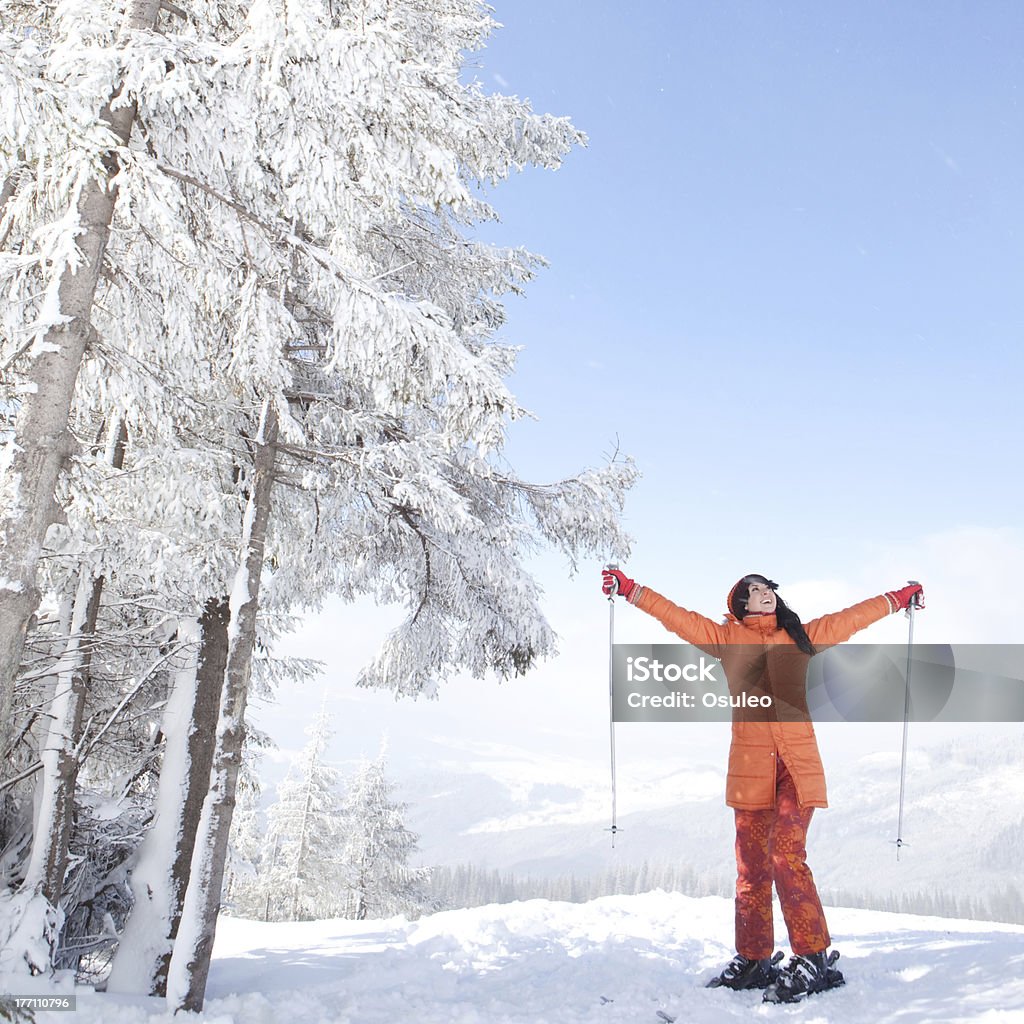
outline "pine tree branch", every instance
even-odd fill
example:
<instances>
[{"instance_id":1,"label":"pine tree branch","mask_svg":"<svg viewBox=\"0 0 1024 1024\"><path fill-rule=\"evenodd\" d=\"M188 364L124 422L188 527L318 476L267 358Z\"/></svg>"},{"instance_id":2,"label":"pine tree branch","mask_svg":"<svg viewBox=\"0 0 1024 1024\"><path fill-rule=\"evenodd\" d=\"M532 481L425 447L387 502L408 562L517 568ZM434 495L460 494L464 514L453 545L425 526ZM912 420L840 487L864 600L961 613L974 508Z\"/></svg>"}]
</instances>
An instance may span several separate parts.
<instances>
[{"instance_id":1,"label":"pine tree branch","mask_svg":"<svg viewBox=\"0 0 1024 1024\"><path fill-rule=\"evenodd\" d=\"M7 361L0 368L0 379L4 378L13 365L30 350L36 339L33 337L27 341L11 355ZM2 241L0 241L0 246L2 246Z\"/></svg>"},{"instance_id":2,"label":"pine tree branch","mask_svg":"<svg viewBox=\"0 0 1024 1024\"><path fill-rule=\"evenodd\" d=\"M189 14L184 10L168 0L160 0L160 9L174 16L187 21L192 20Z\"/></svg>"},{"instance_id":3,"label":"pine tree branch","mask_svg":"<svg viewBox=\"0 0 1024 1024\"><path fill-rule=\"evenodd\" d=\"M331 256L314 243L294 232L271 224L245 206L195 177L158 162L156 168L169 177L200 190L222 204L234 210L241 217L256 225L279 243L300 250L337 278L351 284L353 280L341 272Z\"/></svg>"},{"instance_id":4,"label":"pine tree branch","mask_svg":"<svg viewBox=\"0 0 1024 1024\"><path fill-rule=\"evenodd\" d=\"M163 163L157 163L158 170L176 180L196 188L239 213L242 217L260 227L271 235L280 236L281 231L258 216L242 204L232 199L193 176L176 170Z\"/></svg>"},{"instance_id":5,"label":"pine tree branch","mask_svg":"<svg viewBox=\"0 0 1024 1024\"><path fill-rule=\"evenodd\" d=\"M0 191L0 224L2 224L5 217L8 204L16 193L26 172L25 165L19 165L9 173ZM0 249L6 243L13 226L13 217L0 237Z\"/></svg>"}]
</instances>

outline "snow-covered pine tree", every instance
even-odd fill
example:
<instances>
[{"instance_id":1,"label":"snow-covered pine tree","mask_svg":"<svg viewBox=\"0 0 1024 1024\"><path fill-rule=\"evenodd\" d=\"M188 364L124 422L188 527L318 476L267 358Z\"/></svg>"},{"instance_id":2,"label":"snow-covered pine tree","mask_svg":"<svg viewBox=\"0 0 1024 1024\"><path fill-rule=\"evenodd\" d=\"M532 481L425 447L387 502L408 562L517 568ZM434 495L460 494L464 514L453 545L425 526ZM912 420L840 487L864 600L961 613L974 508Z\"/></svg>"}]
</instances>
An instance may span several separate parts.
<instances>
[{"instance_id":1,"label":"snow-covered pine tree","mask_svg":"<svg viewBox=\"0 0 1024 1024\"><path fill-rule=\"evenodd\" d=\"M519 560L532 535L523 529L524 510L541 536L555 539L568 553L620 544L614 512L634 474L626 463L550 487L531 487L496 468L507 418L520 412L500 381L511 368L510 353L485 341L498 322L489 292L516 286L530 272L524 256L459 245L454 221L480 212L461 177L482 165L468 141L482 138L478 128L460 135L466 119L491 122L484 135L501 145L483 159L494 178L525 158L550 162L573 137L567 125L535 118L520 105L513 128L507 102L452 104L459 88L448 70L439 78L409 56L425 49L408 43L409 28L424 29L418 5L362 6L358 23L344 23L356 8L334 11L310 5L282 20L275 5L266 3L248 28L281 33L258 52L334 126L340 109L364 127L347 141L349 161L341 194L325 208L300 175L285 197L304 233L283 303L294 329L285 336L291 355L307 354L293 366L288 410L280 409L280 476L290 461L306 501L290 500L289 524L308 523L311 546L295 528L268 536L276 592L259 596L269 606L285 597L292 603L315 587L407 597L412 607L406 628L394 636L376 678L414 693L433 688L441 671L463 664L477 674L494 668L506 675L522 671L551 648L552 639ZM212 837L195 848L211 865L193 863L193 877L205 880L204 924L193 931L202 948L189 955L180 937L174 952L190 990L179 1005L198 1009L216 912L216 878L224 844ZM322 40L357 49L360 63L382 70L391 87L364 106L365 92L334 88L353 68L333 52L326 63ZM453 157L424 177L424 139L434 130ZM289 127L314 151L323 151L322 134L304 135L317 121L307 107L305 120ZM342 277L335 252L375 270L372 276ZM335 227L318 254L313 246L324 223ZM411 164L387 162L398 152L412 153ZM360 199L371 186L376 198L369 205ZM430 23L435 32L446 27L440 15ZM317 85L311 94L308 76L315 71ZM367 143L375 159L364 165ZM386 133L365 130L387 123Z\"/></svg>"},{"instance_id":2,"label":"snow-covered pine tree","mask_svg":"<svg viewBox=\"0 0 1024 1024\"><path fill-rule=\"evenodd\" d=\"M106 75L74 82L69 69L47 82L45 48L35 34L20 26L6 32L4 51L14 51L0 85L13 87L14 102L4 105L11 112L5 120L0 175L4 181L4 208L0 209L0 233L6 241L16 218L19 190L29 191L33 178L57 217L38 235L35 250L18 254L38 290L35 302L14 290L8 297L29 307L26 326L31 330L17 333L16 347L8 354L28 360L27 382L18 395L18 409L12 439L0 452L0 749L7 750L9 743L14 681L20 666L27 626L40 603L37 568L48 528L60 517L55 495L63 462L75 451L68 426L75 387L93 327L91 314L118 195L118 148L127 146L136 118L136 101L125 93L122 72L138 49L137 37L156 25L160 0L128 0ZM37 133L45 123L55 137L46 140ZM37 116L23 121L22 102ZM24 46L11 46L21 28ZM63 167L49 162L62 151Z\"/></svg>"},{"instance_id":3,"label":"snow-covered pine tree","mask_svg":"<svg viewBox=\"0 0 1024 1024\"><path fill-rule=\"evenodd\" d=\"M79 570L73 601L69 633L58 661L51 670L55 678L53 698L49 710L49 723L41 749L40 807L36 820L32 852L24 883L26 887L37 887L49 904L58 905L62 896L74 810L74 799L82 748L84 717L104 579L84 563ZM123 423L118 421L110 427L107 448L112 468L120 470L123 466L126 438Z\"/></svg>"},{"instance_id":4,"label":"snow-covered pine tree","mask_svg":"<svg viewBox=\"0 0 1024 1024\"><path fill-rule=\"evenodd\" d=\"M264 896L263 916L268 920L312 920L340 916L341 873L338 852L344 833L341 825L339 773L325 762L325 755L331 734L329 713L325 703L307 732L310 739L277 789L277 799L268 811L265 848L271 852L260 868L259 886Z\"/></svg>"},{"instance_id":5,"label":"snow-covered pine tree","mask_svg":"<svg viewBox=\"0 0 1024 1024\"><path fill-rule=\"evenodd\" d=\"M241 765L245 734L245 712L256 638L260 590L270 518L278 434L278 414L270 400L265 400L254 444L253 477L244 520L240 560L230 598L230 624L222 695L208 792L203 803L177 932L167 974L167 996L175 1006L197 1011L202 1006L219 911L238 773Z\"/></svg>"},{"instance_id":6,"label":"snow-covered pine tree","mask_svg":"<svg viewBox=\"0 0 1024 1024\"><path fill-rule=\"evenodd\" d=\"M168 315L160 288L151 288L161 265L124 233L126 218L115 219L119 194L135 214L136 229L169 263L181 258L172 248L187 234L178 223L158 238L132 191L148 185L126 172L131 159L127 144L139 112L138 90L126 79L168 68L148 29L157 23L159 3L74 2L54 7L2 0L0 74L5 91L16 96L0 122L0 171L4 181L0 214L0 270L8 291L0 338L3 356L4 416L12 422L3 453L10 463L4 475L6 529L0 549L0 577L10 584L0 594L0 635L19 633L38 596L33 581L44 532L47 536L51 586L63 570L53 545L56 529L83 585L82 613L70 621L88 625L95 616L101 575L91 574L110 532L111 491L96 480L80 441L99 420L122 418L132 426L134 448L144 435L141 425L192 405L178 393L183 367L196 368L181 356L196 349L181 345L180 317ZM96 735L80 735L88 660L79 629L63 629L64 660L49 693L20 704L54 714L49 736L38 744L45 759L43 809L24 885L52 903L60 897L71 803L79 756L115 730L104 716L88 720ZM109 544L105 553L109 563L144 562L152 534L138 528L146 517L113 515L129 545ZM90 541L80 528L91 517L108 527L88 559L79 558ZM178 371L164 377L157 362L158 340L178 352ZM112 714L138 715L130 691L112 704ZM146 471L145 452L133 454L130 476L139 482ZM133 677L131 662L121 667L137 696L149 673ZM165 212L161 197L148 196L149 219ZM145 603L149 586L115 596ZM8 678L0 664L0 704L9 700ZM133 250L149 274L140 276L124 254ZM166 444L158 445L165 481L170 481ZM160 559L150 559L144 576L161 577ZM2 656L18 658L18 644L4 642ZM175 613L199 615L202 598ZM19 745L32 735L15 717ZM168 504L182 507L179 479ZM197 583L205 575L195 563L187 571ZM124 303L122 291L141 301L135 309ZM136 342L118 349L117 341L133 335ZM68 409L77 378L76 408ZM0 729L13 720L5 711Z\"/></svg>"},{"instance_id":7,"label":"snow-covered pine tree","mask_svg":"<svg viewBox=\"0 0 1024 1024\"><path fill-rule=\"evenodd\" d=\"M80 949L85 918L103 925L89 910L78 913L79 899L96 909L106 896L96 899L95 887L122 869L147 818L149 784L158 764L159 711L167 697L167 680L186 643L159 624L166 617L116 604L104 613L97 629L81 629L75 616L54 615L43 621L30 639L30 668L18 685L27 706L17 732L19 761L24 764L21 781L4 792L19 794L20 808L9 823L3 867L4 883L19 887L28 899L59 907L76 920L68 936L51 932L51 953L58 951L63 965ZM71 609L92 603L80 600L83 593L96 593L99 580L85 562L80 569L79 600L64 602ZM18 854L20 828L31 823L34 800L40 805L27 857ZM73 844L76 850L70 861L71 887L65 867ZM106 945L114 930L104 928ZM26 952L33 946L26 935ZM28 904L21 912L33 914ZM119 926L124 917L114 913Z\"/></svg>"},{"instance_id":8,"label":"snow-covered pine tree","mask_svg":"<svg viewBox=\"0 0 1024 1024\"><path fill-rule=\"evenodd\" d=\"M394 784L386 777L386 754L383 749L375 760L363 762L347 786L342 806L342 824L344 839L341 849L341 861L344 873L345 917L360 920L398 915L417 916L431 905L429 890L429 869L410 865L409 860L416 850L418 837L406 827L404 821L407 805L393 799Z\"/></svg>"},{"instance_id":9,"label":"snow-covered pine tree","mask_svg":"<svg viewBox=\"0 0 1024 1024\"><path fill-rule=\"evenodd\" d=\"M521 289L538 262L528 254L468 241L463 226L493 216L473 185L495 182L529 162L553 167L581 136L566 120L534 115L527 104L459 82L462 53L481 45L494 23L476 0L360 0L351 4L197 1L161 14L161 31L120 55L139 130L134 144L117 149L119 202L77 397L80 420L123 415L132 437L127 472L67 509L87 508L102 526L106 488L126 490L149 473L155 484L136 503L174 507L178 520L209 535L217 516L177 493L190 463L204 480L219 473L225 535L265 481L262 502L190 582L164 559L154 575L178 579L176 616L196 618L208 600L233 596L226 702L211 791L190 872L199 887L185 941L179 934L176 1004L199 1008L219 900L258 611L274 616L333 591L407 602L410 616L362 681L408 693L434 693L447 671L522 673L554 646L522 557L538 540L552 541L574 561L583 552L624 553L616 515L635 472L627 461L542 488L520 480L500 460L505 429L522 412L504 385L515 354L492 340L503 319L500 295ZM65 193L46 191L56 138L83 165L110 140L91 141L86 93L122 73L109 62L117 22L106 0L75 0L41 30L5 37L27 119L9 134L34 140L23 160L34 172L6 199L2 231L30 254L32 239L52 236L69 208ZM41 259L8 261L12 297L2 339L22 385L32 386L33 360L14 342L39 315ZM70 136L50 93L57 81L81 116ZM18 173L22 153L12 146L2 170ZM163 551L205 551L204 545L176 544Z\"/></svg>"}]
</instances>

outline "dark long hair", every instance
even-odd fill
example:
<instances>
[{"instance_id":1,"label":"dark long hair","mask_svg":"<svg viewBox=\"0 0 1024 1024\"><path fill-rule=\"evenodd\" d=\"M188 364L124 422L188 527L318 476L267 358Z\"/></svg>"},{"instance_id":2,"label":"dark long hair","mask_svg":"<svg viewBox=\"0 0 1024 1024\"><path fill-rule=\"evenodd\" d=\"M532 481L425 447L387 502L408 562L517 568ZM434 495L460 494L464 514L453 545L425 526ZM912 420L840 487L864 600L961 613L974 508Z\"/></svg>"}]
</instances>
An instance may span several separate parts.
<instances>
[{"instance_id":1,"label":"dark long hair","mask_svg":"<svg viewBox=\"0 0 1024 1024\"><path fill-rule=\"evenodd\" d=\"M782 598L776 593L776 617L778 625L793 639L799 649L812 657L817 652L809 638L798 614L786 605ZM771 587L772 591L777 591L778 585L773 581L759 574L747 574L735 585L729 596L729 609L740 621L745 617L750 584L756 582Z\"/></svg>"}]
</instances>

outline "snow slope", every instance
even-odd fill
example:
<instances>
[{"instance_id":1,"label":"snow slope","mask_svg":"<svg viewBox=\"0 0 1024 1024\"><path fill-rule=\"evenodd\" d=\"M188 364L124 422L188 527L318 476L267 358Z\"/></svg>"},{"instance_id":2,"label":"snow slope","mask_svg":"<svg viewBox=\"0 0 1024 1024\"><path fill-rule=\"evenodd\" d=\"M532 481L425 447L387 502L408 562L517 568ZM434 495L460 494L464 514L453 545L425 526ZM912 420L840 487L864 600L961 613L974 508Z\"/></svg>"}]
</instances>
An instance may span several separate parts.
<instances>
[{"instance_id":1,"label":"snow slope","mask_svg":"<svg viewBox=\"0 0 1024 1024\"><path fill-rule=\"evenodd\" d=\"M221 918L205 1011L191 1019L197 1024L384 1024L396 1021L443 1024L657 1024L656 1011L663 1007L685 1024L782 1020L821 1024L929 1024L977 1021L987 1024L1024 1024L1024 927L839 909L830 911L830 923L848 985L795 1006L764 1006L759 994L704 989L703 982L731 953L732 902L716 897L694 898L654 891L640 896L608 897L583 905L537 901L439 913L412 923L401 919L371 922L330 921L300 924L270 924ZM79 991L74 1024L162 1024L172 1021L162 1000ZM40 1013L39 1021L71 1019ZM11 990L2 977L0 990Z\"/></svg>"},{"instance_id":2,"label":"snow slope","mask_svg":"<svg viewBox=\"0 0 1024 1024\"><path fill-rule=\"evenodd\" d=\"M600 874L619 865L673 859L730 891L733 880L734 816L724 804L726 755L717 763L703 762L621 765L618 799L619 824L623 830L612 853L608 839L609 802L607 774L562 763L556 772L523 753L505 749L488 758L480 756L446 776L425 763L401 791L410 804L409 825L421 835L419 862L431 864L471 863L523 875ZM1021 883L1019 845L1024 836L1024 742L990 747L947 744L911 749L908 765L904 838L909 844L899 862L895 855L899 782L899 750L852 759L828 771L830 808L816 813L809 834L809 860L819 887L875 894L939 891L984 897Z\"/></svg>"}]
</instances>

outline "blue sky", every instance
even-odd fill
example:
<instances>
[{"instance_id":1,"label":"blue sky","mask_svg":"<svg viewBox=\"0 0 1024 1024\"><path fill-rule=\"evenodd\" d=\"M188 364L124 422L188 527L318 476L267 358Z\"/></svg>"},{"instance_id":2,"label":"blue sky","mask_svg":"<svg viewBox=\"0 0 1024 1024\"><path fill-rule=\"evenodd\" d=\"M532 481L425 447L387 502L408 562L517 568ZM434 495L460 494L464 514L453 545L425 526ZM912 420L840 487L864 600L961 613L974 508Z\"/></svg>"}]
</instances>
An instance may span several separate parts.
<instances>
[{"instance_id":1,"label":"blue sky","mask_svg":"<svg viewBox=\"0 0 1024 1024\"><path fill-rule=\"evenodd\" d=\"M1022 489L1013 454L1024 436L1018 409L1024 256L1024 130L1020 85L1024 78L1024 7L1002 3L635 3L516 0L495 10L504 25L479 57L476 72L488 88L529 96L537 110L569 115L591 140L556 173L529 171L494 190L503 225L480 234L526 245L552 261L524 299L511 303L507 340L526 345L514 390L542 422L513 431L509 452L516 465L566 473L619 439L646 472L630 514L639 540L665 548L680 520L686 532L760 536L781 537L780 551L799 546L828 562L869 537L898 539L969 523L1016 524Z\"/></svg>"},{"instance_id":2,"label":"blue sky","mask_svg":"<svg viewBox=\"0 0 1024 1024\"><path fill-rule=\"evenodd\" d=\"M479 228L479 237L527 247L551 261L522 299L510 299L504 341L525 346L512 390L540 419L513 424L506 455L525 478L543 480L577 471L620 443L645 473L626 510L636 547L627 569L680 603L717 617L733 580L751 570L771 575L805 619L919 577L929 586L930 601L915 634L924 642L1022 641L1020 611L996 598L1024 572L1021 499L1024 224L1024 44L1024 4L994 2L643 2L626 5L588 0L494 0L500 28L470 70L491 90L530 97L536 110L569 116L590 138L556 173L531 169L496 188L490 198L504 219ZM550 617L563 639L561 655L528 678L503 685L454 680L435 705L355 692L352 683L394 614L334 604L282 648L324 659L330 701L339 713L338 759L373 753L381 730L391 732L393 754L489 748L578 757L603 774L607 756L607 607L597 591L596 565L571 581L558 557L536 562ZM728 728L703 732L657 725L620 727L620 771L641 779L666 758L723 757ZM899 750L900 726L819 732L826 761L872 749ZM319 703L319 687L273 708L272 733L288 754ZM658 624L623 606L615 638L635 643L669 640ZM862 639L896 643L907 635L903 617L892 617Z\"/></svg>"}]
</instances>

